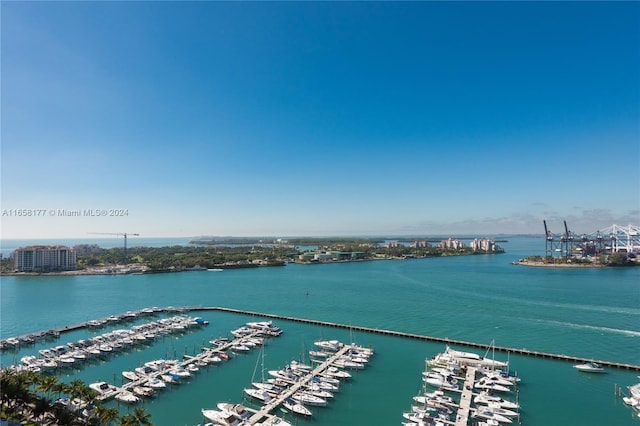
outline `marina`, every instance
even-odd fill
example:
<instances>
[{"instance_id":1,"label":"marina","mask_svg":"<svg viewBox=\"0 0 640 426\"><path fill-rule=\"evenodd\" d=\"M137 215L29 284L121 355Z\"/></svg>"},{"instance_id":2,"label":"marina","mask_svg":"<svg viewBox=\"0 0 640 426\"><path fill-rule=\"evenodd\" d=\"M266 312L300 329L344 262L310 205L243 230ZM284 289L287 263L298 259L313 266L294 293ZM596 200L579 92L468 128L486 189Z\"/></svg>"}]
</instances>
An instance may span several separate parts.
<instances>
[{"instance_id":1,"label":"marina","mask_svg":"<svg viewBox=\"0 0 640 426\"><path fill-rule=\"evenodd\" d=\"M356 331L393 336L402 338L422 340L486 350L491 349L499 352L551 359L573 363L583 364L594 362L604 367L640 371L640 365L604 360L598 360L562 354L557 354L531 350L524 348L518 348L490 345L474 342L396 331L323 321L266 313L222 307L169 307L167 308L146 308L141 311L149 312L146 309L151 309L155 312L182 312L215 311L226 312L287 321L298 322L326 327L346 329ZM38 335L55 335L90 327L91 321L36 333ZM10 339L22 343L30 334L3 340L2 349L7 347L6 341ZM124 318L122 314L113 318Z\"/></svg>"}]
</instances>

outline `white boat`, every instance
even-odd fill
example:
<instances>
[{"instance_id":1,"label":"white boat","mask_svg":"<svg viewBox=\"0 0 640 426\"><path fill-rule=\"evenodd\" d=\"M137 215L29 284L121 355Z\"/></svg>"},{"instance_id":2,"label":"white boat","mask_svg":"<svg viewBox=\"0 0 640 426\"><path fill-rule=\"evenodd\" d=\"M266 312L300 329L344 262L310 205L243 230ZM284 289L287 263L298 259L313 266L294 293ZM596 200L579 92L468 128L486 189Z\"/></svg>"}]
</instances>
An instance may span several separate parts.
<instances>
[{"instance_id":1,"label":"white boat","mask_svg":"<svg viewBox=\"0 0 640 426\"><path fill-rule=\"evenodd\" d=\"M239 419L230 412L208 409L202 409L201 411L203 416L208 419L212 421L214 425L236 426L240 426L244 424L243 420Z\"/></svg>"},{"instance_id":2,"label":"white boat","mask_svg":"<svg viewBox=\"0 0 640 426\"><path fill-rule=\"evenodd\" d=\"M519 409L519 404L511 401L506 400L498 396L494 396L485 391L483 391L476 396L473 401L476 404L482 404L487 405L491 403L499 404L502 408L513 409Z\"/></svg>"},{"instance_id":3,"label":"white boat","mask_svg":"<svg viewBox=\"0 0 640 426\"><path fill-rule=\"evenodd\" d=\"M634 385L628 386L628 389L630 393L631 397L633 397L639 399L640 399L640 383Z\"/></svg>"},{"instance_id":4,"label":"white boat","mask_svg":"<svg viewBox=\"0 0 640 426\"><path fill-rule=\"evenodd\" d=\"M102 395L108 394L117 390L118 389L114 386L106 382L94 382L89 385L90 388Z\"/></svg>"},{"instance_id":5,"label":"white boat","mask_svg":"<svg viewBox=\"0 0 640 426\"><path fill-rule=\"evenodd\" d=\"M482 406L475 409L472 416L491 420L495 420L501 423L512 423L511 419L507 417L489 410L488 408Z\"/></svg>"},{"instance_id":6,"label":"white boat","mask_svg":"<svg viewBox=\"0 0 640 426\"><path fill-rule=\"evenodd\" d=\"M302 388L304 392L306 392L318 397L325 399L333 398L335 396L331 392L327 390L322 388L316 383L308 383L307 385Z\"/></svg>"},{"instance_id":7,"label":"white boat","mask_svg":"<svg viewBox=\"0 0 640 426\"><path fill-rule=\"evenodd\" d=\"M164 373L166 374L161 374L160 377L165 383L172 384L176 384L180 383L180 377L170 373Z\"/></svg>"},{"instance_id":8,"label":"white boat","mask_svg":"<svg viewBox=\"0 0 640 426\"><path fill-rule=\"evenodd\" d=\"M152 388L155 389L161 389L166 388L166 383L162 380L158 379L157 377L153 377L148 380L147 385Z\"/></svg>"},{"instance_id":9,"label":"white boat","mask_svg":"<svg viewBox=\"0 0 640 426\"><path fill-rule=\"evenodd\" d=\"M440 390L436 390L436 391L428 393L421 395L414 396L413 399L417 403L425 405L431 403L437 403L454 404L454 400L449 396L444 395L444 392Z\"/></svg>"},{"instance_id":10,"label":"white boat","mask_svg":"<svg viewBox=\"0 0 640 426\"><path fill-rule=\"evenodd\" d=\"M342 348L344 344L337 340L320 340L322 341L318 341L314 342L314 345L324 350L329 351L335 352Z\"/></svg>"},{"instance_id":11,"label":"white boat","mask_svg":"<svg viewBox=\"0 0 640 426\"><path fill-rule=\"evenodd\" d=\"M306 407L302 404L296 401L291 398L286 398L283 402L283 406L290 411L295 414L296 414L308 417L312 416L312 412Z\"/></svg>"},{"instance_id":12,"label":"white boat","mask_svg":"<svg viewBox=\"0 0 640 426\"><path fill-rule=\"evenodd\" d=\"M154 392L154 388L147 386L135 386L132 391L135 395L145 397L149 397L153 396Z\"/></svg>"},{"instance_id":13,"label":"white boat","mask_svg":"<svg viewBox=\"0 0 640 426\"><path fill-rule=\"evenodd\" d=\"M337 378L352 378L351 374L347 372L336 367L330 367L324 372L323 376L324 375Z\"/></svg>"},{"instance_id":14,"label":"white boat","mask_svg":"<svg viewBox=\"0 0 640 426\"><path fill-rule=\"evenodd\" d=\"M352 361L348 359L343 358L339 358L332 363L337 367L351 369L364 369L364 364L357 362Z\"/></svg>"},{"instance_id":15,"label":"white boat","mask_svg":"<svg viewBox=\"0 0 640 426\"><path fill-rule=\"evenodd\" d=\"M266 390L253 388L245 388L244 391L245 393L253 398L263 402L263 403L267 403L273 399L272 395L268 392Z\"/></svg>"},{"instance_id":16,"label":"white boat","mask_svg":"<svg viewBox=\"0 0 640 426\"><path fill-rule=\"evenodd\" d=\"M243 420L247 419L251 417L253 413L249 411L241 404L236 404L230 403L222 402L217 404L218 409L232 413L236 417Z\"/></svg>"},{"instance_id":17,"label":"white boat","mask_svg":"<svg viewBox=\"0 0 640 426\"><path fill-rule=\"evenodd\" d=\"M586 362L588 363L574 365L574 368L578 370L583 372L594 373L604 373L605 371L604 367L601 365L595 362Z\"/></svg>"},{"instance_id":18,"label":"white boat","mask_svg":"<svg viewBox=\"0 0 640 426\"><path fill-rule=\"evenodd\" d=\"M291 368L297 371L308 372L312 371L313 367L307 364L305 364L300 361L296 360L292 360L290 364L289 364Z\"/></svg>"},{"instance_id":19,"label":"white boat","mask_svg":"<svg viewBox=\"0 0 640 426\"><path fill-rule=\"evenodd\" d=\"M273 394L278 394L285 390L285 387L279 386L278 384L270 382L265 383L261 382L252 382L252 386L257 389L263 390Z\"/></svg>"},{"instance_id":20,"label":"white boat","mask_svg":"<svg viewBox=\"0 0 640 426\"><path fill-rule=\"evenodd\" d=\"M500 415L507 417L513 417L518 416L518 412L505 408L499 405L499 403L490 403L487 405L477 405L477 408L481 409L485 409L485 406L487 410Z\"/></svg>"},{"instance_id":21,"label":"white boat","mask_svg":"<svg viewBox=\"0 0 640 426\"><path fill-rule=\"evenodd\" d=\"M303 404L315 406L327 406L327 400L304 391L297 391L290 397L299 403Z\"/></svg>"},{"instance_id":22,"label":"white boat","mask_svg":"<svg viewBox=\"0 0 640 426\"><path fill-rule=\"evenodd\" d=\"M182 367L178 366L176 366L169 370L168 373L176 376L180 378L186 378L191 376L191 373Z\"/></svg>"},{"instance_id":23,"label":"white boat","mask_svg":"<svg viewBox=\"0 0 640 426\"><path fill-rule=\"evenodd\" d=\"M511 389L503 385L494 382L490 380L482 377L479 381L474 384L474 388L490 390L501 392L510 392Z\"/></svg>"},{"instance_id":24,"label":"white boat","mask_svg":"<svg viewBox=\"0 0 640 426\"><path fill-rule=\"evenodd\" d=\"M259 423L256 423L256 426L293 426L292 424L276 416L273 416Z\"/></svg>"},{"instance_id":25,"label":"white boat","mask_svg":"<svg viewBox=\"0 0 640 426\"><path fill-rule=\"evenodd\" d=\"M132 371L123 371L122 374L123 377L129 380L134 381L139 379L140 377L136 372Z\"/></svg>"}]
</instances>

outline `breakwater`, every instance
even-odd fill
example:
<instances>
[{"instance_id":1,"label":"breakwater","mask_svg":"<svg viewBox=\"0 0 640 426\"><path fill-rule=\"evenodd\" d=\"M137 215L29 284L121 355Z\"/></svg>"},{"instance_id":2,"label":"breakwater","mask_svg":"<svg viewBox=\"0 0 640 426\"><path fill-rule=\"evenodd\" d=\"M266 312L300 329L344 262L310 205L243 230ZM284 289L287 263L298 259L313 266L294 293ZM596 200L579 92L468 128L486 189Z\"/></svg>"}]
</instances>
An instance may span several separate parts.
<instances>
[{"instance_id":1,"label":"breakwater","mask_svg":"<svg viewBox=\"0 0 640 426\"><path fill-rule=\"evenodd\" d=\"M333 328L337 328L417 340L421 340L484 350L491 350L499 352L576 363L582 363L594 361L606 367L627 370L640 371L640 365L631 364L605 360L598 360L563 354L557 354L532 350L525 348L517 348L483 344L475 342L432 336L375 328L310 319L223 307L201 307L179 307L153 308L154 313L163 312L183 312L216 311L302 323ZM84 328L91 327L91 321L72 325L33 334L40 335L49 335L68 332ZM2 340L2 347L6 349L8 340L22 341L27 336L21 336L15 338ZM132 313L111 317L114 322L118 320L126 320ZM135 313L150 313L148 308Z\"/></svg>"}]
</instances>

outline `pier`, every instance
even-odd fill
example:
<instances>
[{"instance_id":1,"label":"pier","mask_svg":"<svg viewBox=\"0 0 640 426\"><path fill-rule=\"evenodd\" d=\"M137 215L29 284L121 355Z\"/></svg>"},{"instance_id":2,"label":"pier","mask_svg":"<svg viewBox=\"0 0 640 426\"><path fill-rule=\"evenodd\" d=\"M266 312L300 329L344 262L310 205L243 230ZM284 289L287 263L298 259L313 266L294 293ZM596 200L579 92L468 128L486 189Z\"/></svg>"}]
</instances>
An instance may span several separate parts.
<instances>
[{"instance_id":1,"label":"pier","mask_svg":"<svg viewBox=\"0 0 640 426\"><path fill-rule=\"evenodd\" d=\"M253 425L264 418L269 416L270 412L282 404L285 400L293 395L311 380L311 378L321 373L333 364L333 362L346 353L352 346L344 345L342 348L298 381L284 391L279 394L266 404L244 423L247 425Z\"/></svg>"},{"instance_id":2,"label":"pier","mask_svg":"<svg viewBox=\"0 0 640 426\"><path fill-rule=\"evenodd\" d=\"M157 310L153 313L212 311L224 312L302 323L326 327L343 329L410 339L420 340L440 343L448 345L454 345L485 350L491 349L499 352L576 363L596 362L606 367L627 370L640 371L640 365L631 364L605 360L597 360L588 358L530 350L525 348L516 348L490 345L467 341L390 330L345 324L266 313L221 307L187 307L175 308L171 307ZM35 334L42 335L49 333L64 333L90 327L89 321ZM23 336L14 339L21 340L27 336ZM139 313L147 313L142 309ZM8 338L2 342L5 349L4 344Z\"/></svg>"},{"instance_id":3,"label":"pier","mask_svg":"<svg viewBox=\"0 0 640 426\"><path fill-rule=\"evenodd\" d=\"M466 426L468 423L469 414L472 395L472 389L475 381L476 367L467 367L467 369L459 406L456 417L455 426Z\"/></svg>"}]
</instances>

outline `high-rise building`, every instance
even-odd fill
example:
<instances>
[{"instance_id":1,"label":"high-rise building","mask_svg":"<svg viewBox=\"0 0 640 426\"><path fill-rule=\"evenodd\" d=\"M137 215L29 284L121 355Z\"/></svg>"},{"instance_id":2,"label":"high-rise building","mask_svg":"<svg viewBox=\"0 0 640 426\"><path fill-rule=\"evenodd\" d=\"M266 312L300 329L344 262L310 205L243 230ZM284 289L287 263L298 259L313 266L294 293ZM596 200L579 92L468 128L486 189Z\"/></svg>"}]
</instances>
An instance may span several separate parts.
<instances>
[{"instance_id":1,"label":"high-rise building","mask_svg":"<svg viewBox=\"0 0 640 426\"><path fill-rule=\"evenodd\" d=\"M77 268L77 259L76 252L68 247L64 246L31 246L16 249L13 254L15 269L20 272L43 272L67 270L73 270Z\"/></svg>"}]
</instances>

